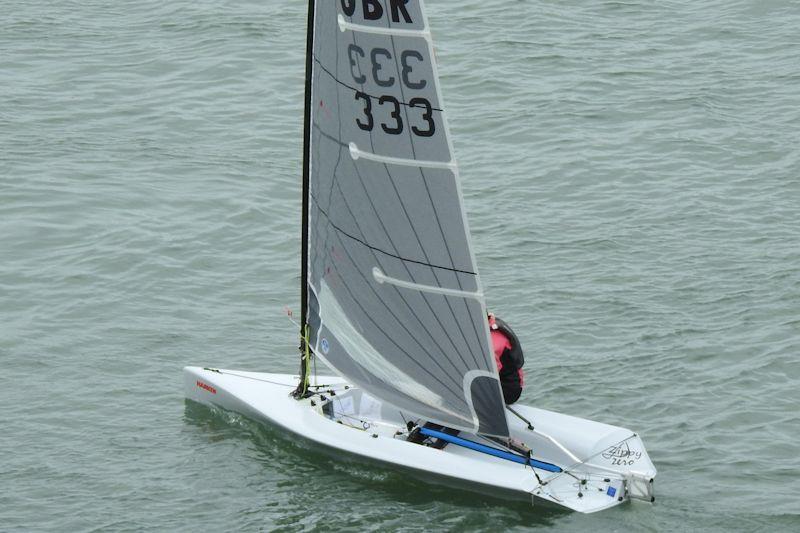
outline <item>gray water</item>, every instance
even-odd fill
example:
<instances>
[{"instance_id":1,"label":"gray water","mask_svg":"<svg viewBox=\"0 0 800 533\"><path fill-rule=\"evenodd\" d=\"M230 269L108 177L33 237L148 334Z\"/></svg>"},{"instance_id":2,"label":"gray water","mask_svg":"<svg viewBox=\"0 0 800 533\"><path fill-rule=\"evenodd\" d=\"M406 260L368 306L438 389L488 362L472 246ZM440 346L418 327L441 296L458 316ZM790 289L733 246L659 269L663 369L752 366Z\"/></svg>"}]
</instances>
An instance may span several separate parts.
<instances>
[{"instance_id":1,"label":"gray water","mask_svg":"<svg viewBox=\"0 0 800 533\"><path fill-rule=\"evenodd\" d=\"M528 382L522 402L628 427L641 433L658 470L656 505L632 504L591 516L546 511L421 484L396 471L339 460L240 416L184 404L180 368L188 364L295 373L297 334L282 308L299 308L299 202L305 11L304 1L3 1L0 11L0 428L0 530L367 530L371 529L498 530L551 527L564 531L800 530L800 364L800 2L788 0L532 2L430 0L428 8L476 252L490 307L514 326L526 350Z\"/></svg>"}]
</instances>

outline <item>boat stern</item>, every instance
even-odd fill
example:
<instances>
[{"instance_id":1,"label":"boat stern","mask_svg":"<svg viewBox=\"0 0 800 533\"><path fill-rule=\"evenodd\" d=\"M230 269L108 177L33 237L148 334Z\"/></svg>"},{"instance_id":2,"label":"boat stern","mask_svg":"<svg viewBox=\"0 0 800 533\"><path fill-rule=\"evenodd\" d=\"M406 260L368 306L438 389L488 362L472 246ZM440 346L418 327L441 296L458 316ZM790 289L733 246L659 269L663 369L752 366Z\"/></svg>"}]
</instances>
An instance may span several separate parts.
<instances>
[{"instance_id":1,"label":"boat stern","mask_svg":"<svg viewBox=\"0 0 800 533\"><path fill-rule=\"evenodd\" d=\"M593 460L587 463L587 466L619 476L624 482L624 500L638 500L650 503L655 502L654 489L654 481L657 471L646 450L643 442L637 434L633 434L621 441L609 445L607 441L596 453Z\"/></svg>"},{"instance_id":2,"label":"boat stern","mask_svg":"<svg viewBox=\"0 0 800 533\"><path fill-rule=\"evenodd\" d=\"M625 487L627 495L631 499L645 501L651 503L655 502L654 489L654 480L655 474L651 475L649 473L645 473L630 471L625 476Z\"/></svg>"}]
</instances>

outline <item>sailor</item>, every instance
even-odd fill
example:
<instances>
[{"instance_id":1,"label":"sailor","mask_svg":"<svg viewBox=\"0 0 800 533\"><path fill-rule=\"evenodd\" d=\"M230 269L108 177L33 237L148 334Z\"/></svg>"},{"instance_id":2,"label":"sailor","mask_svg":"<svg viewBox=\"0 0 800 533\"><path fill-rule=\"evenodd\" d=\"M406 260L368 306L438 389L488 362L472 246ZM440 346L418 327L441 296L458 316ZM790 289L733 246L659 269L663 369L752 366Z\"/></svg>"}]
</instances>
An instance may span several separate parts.
<instances>
[{"instance_id":1,"label":"sailor","mask_svg":"<svg viewBox=\"0 0 800 533\"><path fill-rule=\"evenodd\" d=\"M492 343L499 375L504 401L508 405L512 404L518 400L521 394L523 385L523 371L524 359L518 338L508 325L492 313L487 315ZM454 436L458 435L459 431L429 422L417 427L413 422L408 422L409 435L406 440L418 444L428 441L432 443L428 446L441 449L447 445L447 441L439 439L429 439L419 431L421 427L443 432Z\"/></svg>"},{"instance_id":2,"label":"sailor","mask_svg":"<svg viewBox=\"0 0 800 533\"><path fill-rule=\"evenodd\" d=\"M507 324L492 313L488 313L488 321L490 330L491 340L500 379L504 400L507 405L512 404L518 400L521 394L524 382L524 378L522 368L524 364L524 358L518 338Z\"/></svg>"}]
</instances>

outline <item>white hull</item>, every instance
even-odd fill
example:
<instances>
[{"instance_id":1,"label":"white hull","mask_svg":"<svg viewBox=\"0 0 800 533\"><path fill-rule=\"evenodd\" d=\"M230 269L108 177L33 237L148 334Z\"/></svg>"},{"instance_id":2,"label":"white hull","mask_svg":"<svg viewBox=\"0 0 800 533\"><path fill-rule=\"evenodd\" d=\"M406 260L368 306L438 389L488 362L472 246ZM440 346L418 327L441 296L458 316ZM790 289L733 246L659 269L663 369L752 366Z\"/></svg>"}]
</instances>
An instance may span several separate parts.
<instances>
[{"instance_id":1,"label":"white hull","mask_svg":"<svg viewBox=\"0 0 800 533\"><path fill-rule=\"evenodd\" d=\"M652 501L652 481L656 471L639 437L627 429L525 406L514 406L514 410L534 424L532 432L522 420L512 415L508 417L512 438L529 446L534 459L562 467L566 472L549 472L495 457L451 443L441 450L407 441L406 423L398 410L346 384L344 379L336 377L318 377L316 382L327 386L317 389L321 394L297 401L289 395L298 382L298 376L185 367L184 372L185 395L188 399L243 414L253 419L270 423L327 447L420 473L424 479L454 484L494 496L514 496L530 500L533 504L550 503L576 511L587 513L603 510L634 498ZM460 437L484 444L495 445L482 437L461 432Z\"/></svg>"}]
</instances>

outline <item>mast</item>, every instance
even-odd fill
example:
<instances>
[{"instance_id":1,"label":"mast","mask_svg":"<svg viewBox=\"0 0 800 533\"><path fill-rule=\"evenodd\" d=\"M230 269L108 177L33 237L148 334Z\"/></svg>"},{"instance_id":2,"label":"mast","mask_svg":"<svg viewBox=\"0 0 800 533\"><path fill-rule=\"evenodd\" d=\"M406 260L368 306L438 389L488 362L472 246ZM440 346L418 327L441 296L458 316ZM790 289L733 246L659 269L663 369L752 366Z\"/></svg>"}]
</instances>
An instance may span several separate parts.
<instances>
[{"instance_id":1,"label":"mast","mask_svg":"<svg viewBox=\"0 0 800 533\"><path fill-rule=\"evenodd\" d=\"M303 143L302 184L301 262L301 274L300 278L301 294L300 347L300 381L294 395L301 397L305 394L309 367L307 357L310 353L307 344L307 334L306 330L308 301L308 272L309 190L311 126L311 108L314 34L315 0L308 1L305 79L304 116Z\"/></svg>"}]
</instances>

